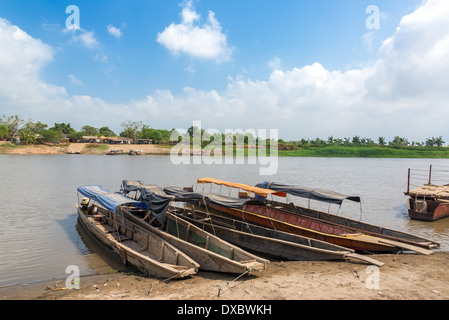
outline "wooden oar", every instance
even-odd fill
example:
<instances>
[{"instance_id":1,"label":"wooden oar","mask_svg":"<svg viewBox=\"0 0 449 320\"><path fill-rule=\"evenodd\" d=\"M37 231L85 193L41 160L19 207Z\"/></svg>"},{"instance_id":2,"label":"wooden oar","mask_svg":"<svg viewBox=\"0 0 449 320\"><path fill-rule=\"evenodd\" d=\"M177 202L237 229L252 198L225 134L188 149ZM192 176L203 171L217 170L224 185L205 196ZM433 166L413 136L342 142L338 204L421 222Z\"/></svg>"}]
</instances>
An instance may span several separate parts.
<instances>
[{"instance_id":1,"label":"wooden oar","mask_svg":"<svg viewBox=\"0 0 449 320\"><path fill-rule=\"evenodd\" d=\"M346 256L344 257L348 257L364 261L376 266L381 267L385 265L384 263L369 257L355 253L349 253L344 255Z\"/></svg>"},{"instance_id":2,"label":"wooden oar","mask_svg":"<svg viewBox=\"0 0 449 320\"><path fill-rule=\"evenodd\" d=\"M434 253L434 252L421 247L420 247L405 243L391 240L381 238L380 237L378 241L382 243L387 244L400 248L412 251L425 255L430 255Z\"/></svg>"}]
</instances>

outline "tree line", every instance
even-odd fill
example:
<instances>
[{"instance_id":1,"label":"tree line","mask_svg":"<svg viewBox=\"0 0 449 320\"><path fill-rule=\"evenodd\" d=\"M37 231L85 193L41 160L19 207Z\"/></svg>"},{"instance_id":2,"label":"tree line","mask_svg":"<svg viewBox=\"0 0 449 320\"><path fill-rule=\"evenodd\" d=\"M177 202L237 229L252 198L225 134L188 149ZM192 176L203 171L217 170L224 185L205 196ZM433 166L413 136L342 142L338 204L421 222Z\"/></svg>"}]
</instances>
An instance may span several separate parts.
<instances>
[{"instance_id":1,"label":"tree line","mask_svg":"<svg viewBox=\"0 0 449 320\"><path fill-rule=\"evenodd\" d=\"M84 136L105 137L118 137L131 138L135 142L140 139L152 140L156 144L167 144L171 143L170 138L175 129L169 130L152 128L141 121L126 121L121 124L122 130L118 135L107 126L97 128L89 125L85 125L78 131L71 127L71 123L56 123L51 127L39 121L35 122L30 120L26 121L18 115L8 116L4 115L0 117L0 140L6 140L23 144L57 143L64 139L68 139L73 142L82 141ZM379 137L376 142L370 138L357 136L344 138L335 138L331 136L326 140L320 138L312 139L303 139L287 142L282 139L278 140L279 149L284 150L291 150L304 147L345 146L380 146L403 147L442 147L445 143L442 136L428 138L422 142L410 141L406 138L397 136L388 142L384 137ZM203 129L199 132L198 128L191 126L184 134L189 135L192 141L192 137L196 134L200 134L203 147L212 141L220 139L225 145L226 139L225 134L209 133ZM258 138L253 136L249 133L239 133L235 132L232 136L235 144L242 142L243 144L258 143ZM182 134L179 134L179 142L181 139Z\"/></svg>"},{"instance_id":2,"label":"tree line","mask_svg":"<svg viewBox=\"0 0 449 320\"><path fill-rule=\"evenodd\" d=\"M388 143L386 137L378 137L377 142L370 138L362 137L358 136L342 138L335 138L331 135L326 141L320 138L312 139L303 139L295 141L286 142L280 138L279 143L284 145L299 146L315 146L315 147L332 145L343 146L376 146L407 147L442 147L445 143L442 136L428 138L424 141L420 142L414 141L409 142L407 138L396 136L390 141Z\"/></svg>"},{"instance_id":3,"label":"tree line","mask_svg":"<svg viewBox=\"0 0 449 320\"><path fill-rule=\"evenodd\" d=\"M81 142L85 136L98 137L119 137L130 138L134 140L143 139L151 140L156 144L165 144L170 142L170 135L171 131L151 128L149 125L145 125L141 122L129 121L122 123L122 130L118 135L107 126L98 128L88 125L83 125L79 131L73 128L70 123L56 123L51 128L46 124L39 121L35 122L30 120L26 121L18 115L8 116L4 115L0 117L0 140L4 140L27 145L33 144L52 143L57 143L67 139L72 142Z\"/></svg>"}]
</instances>

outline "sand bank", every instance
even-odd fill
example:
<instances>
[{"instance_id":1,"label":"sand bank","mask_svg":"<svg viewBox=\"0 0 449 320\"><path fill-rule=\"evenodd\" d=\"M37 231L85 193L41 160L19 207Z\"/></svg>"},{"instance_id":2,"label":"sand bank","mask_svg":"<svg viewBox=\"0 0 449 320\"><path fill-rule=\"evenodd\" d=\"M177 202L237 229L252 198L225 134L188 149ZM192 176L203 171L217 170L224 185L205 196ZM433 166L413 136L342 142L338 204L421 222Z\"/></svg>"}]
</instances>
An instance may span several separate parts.
<instances>
[{"instance_id":1,"label":"sand bank","mask_svg":"<svg viewBox=\"0 0 449 320\"><path fill-rule=\"evenodd\" d=\"M446 269L449 264L449 253L438 252L429 256L415 254L379 255L374 257L386 264L377 270L366 264L352 261L324 262L272 262L265 271L255 272L250 276L245 276L235 281L236 275L207 272L202 272L183 280L165 282L159 279L151 278L135 273L113 272L107 274L82 277L79 290L65 290L65 279L27 285L4 288L0 288L0 300L168 300L179 301L183 300L216 301L239 300L260 301L283 300L449 300L449 274Z\"/></svg>"},{"instance_id":2,"label":"sand bank","mask_svg":"<svg viewBox=\"0 0 449 320\"><path fill-rule=\"evenodd\" d=\"M6 142L0 142L0 154L36 155L68 154L82 154L105 155L111 150L123 150L126 154L131 150L138 150L142 151L144 155L170 155L170 149L158 147L157 145L103 145L105 148L89 148L90 144L80 143L76 143L48 145L14 146Z\"/></svg>"}]
</instances>

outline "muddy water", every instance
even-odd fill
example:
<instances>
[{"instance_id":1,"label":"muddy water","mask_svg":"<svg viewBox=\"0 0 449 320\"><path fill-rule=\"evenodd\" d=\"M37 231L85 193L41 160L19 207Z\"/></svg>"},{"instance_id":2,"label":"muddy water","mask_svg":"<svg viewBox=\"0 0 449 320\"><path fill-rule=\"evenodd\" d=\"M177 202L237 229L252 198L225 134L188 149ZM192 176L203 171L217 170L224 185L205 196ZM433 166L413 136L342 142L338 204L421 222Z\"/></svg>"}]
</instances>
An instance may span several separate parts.
<instances>
[{"instance_id":1,"label":"muddy water","mask_svg":"<svg viewBox=\"0 0 449 320\"><path fill-rule=\"evenodd\" d=\"M407 171L409 167L427 170L430 164L449 166L449 160L369 159L280 158L277 173L273 176L260 176L259 166L250 164L206 165L174 165L168 156L142 156L138 157L122 156L54 155L49 156L37 155L24 156L0 154L0 287L67 277L66 268L71 265L78 266L82 275L108 272L112 269L122 268L119 261L111 254L106 252L77 226L77 214L74 206L78 201L76 187L84 185L103 185L107 190L118 191L122 180L140 180L148 184L156 184L162 187L171 186L193 186L199 191L218 191L225 194L235 195L235 190L195 184L197 178L208 177L253 185L265 181L274 181L332 190L362 197L362 204L345 202L339 213L368 222L420 235L441 242L443 250L449 250L449 219L428 223L408 220L406 198L403 194L407 185ZM337 212L339 208L311 202L310 207L326 211ZM307 206L307 201L290 198L288 200Z\"/></svg>"}]
</instances>

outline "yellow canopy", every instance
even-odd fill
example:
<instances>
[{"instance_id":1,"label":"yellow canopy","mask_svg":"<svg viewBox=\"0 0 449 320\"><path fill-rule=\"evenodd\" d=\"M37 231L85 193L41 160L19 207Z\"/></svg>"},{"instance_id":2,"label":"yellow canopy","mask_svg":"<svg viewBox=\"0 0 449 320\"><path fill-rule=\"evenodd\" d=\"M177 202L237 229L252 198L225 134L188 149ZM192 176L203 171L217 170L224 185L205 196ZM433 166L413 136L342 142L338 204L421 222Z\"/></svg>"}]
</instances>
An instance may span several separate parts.
<instances>
[{"instance_id":1,"label":"yellow canopy","mask_svg":"<svg viewBox=\"0 0 449 320\"><path fill-rule=\"evenodd\" d=\"M282 197L286 197L286 193L282 192L278 192L268 189L260 188L247 185L239 183L235 183L229 182L224 181L211 178L200 178L202 179L198 179L197 183L201 184L206 183L213 183L219 185L223 185L229 187L238 188L258 195L266 197L270 194Z\"/></svg>"}]
</instances>

